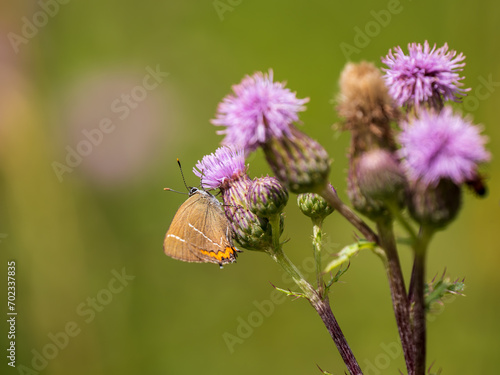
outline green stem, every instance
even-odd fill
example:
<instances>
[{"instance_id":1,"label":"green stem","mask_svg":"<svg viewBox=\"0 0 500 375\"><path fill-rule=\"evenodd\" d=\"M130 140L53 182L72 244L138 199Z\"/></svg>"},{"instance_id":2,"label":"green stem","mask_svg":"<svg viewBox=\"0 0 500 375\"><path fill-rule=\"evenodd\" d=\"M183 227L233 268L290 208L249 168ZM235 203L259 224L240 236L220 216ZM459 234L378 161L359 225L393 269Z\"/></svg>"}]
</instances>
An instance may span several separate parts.
<instances>
[{"instance_id":1,"label":"green stem","mask_svg":"<svg viewBox=\"0 0 500 375\"><path fill-rule=\"evenodd\" d=\"M270 225L271 223L273 248L276 249L280 247L281 226L281 214L274 214L276 215L272 215L269 219Z\"/></svg>"},{"instance_id":2,"label":"green stem","mask_svg":"<svg viewBox=\"0 0 500 375\"><path fill-rule=\"evenodd\" d=\"M304 295L307 299L314 299L317 294L315 290L311 284L305 279L298 269L284 253L280 245L280 248L269 250L268 252L272 259L282 267L292 279L295 283L302 291Z\"/></svg>"},{"instance_id":3,"label":"green stem","mask_svg":"<svg viewBox=\"0 0 500 375\"><path fill-rule=\"evenodd\" d=\"M414 247L414 262L410 286L410 301L412 302L411 317L413 327L415 367L415 375L424 375L426 370L426 311L424 291L425 287L425 275L426 269L425 264L427 249L433 234L433 230L425 227L423 227Z\"/></svg>"},{"instance_id":4,"label":"green stem","mask_svg":"<svg viewBox=\"0 0 500 375\"><path fill-rule=\"evenodd\" d=\"M417 235L414 229L402 214L402 210L400 208L393 204L388 204L388 207L391 214L400 223L410 236L413 244L417 241Z\"/></svg>"},{"instance_id":5,"label":"green stem","mask_svg":"<svg viewBox=\"0 0 500 375\"><path fill-rule=\"evenodd\" d=\"M300 288L303 292L306 298L312 298L316 292L310 284L304 277L297 268L284 253L281 245L279 241L281 231L280 228L280 215L274 215L269 220L271 225L272 231L273 248L268 249L267 251L272 258L290 275L293 280Z\"/></svg>"},{"instance_id":6,"label":"green stem","mask_svg":"<svg viewBox=\"0 0 500 375\"><path fill-rule=\"evenodd\" d=\"M316 267L316 272L317 290L320 297L323 298L324 294L324 284L322 274L322 261L321 257L322 245L322 230L323 218L318 218L316 219L312 219L313 225L313 249Z\"/></svg>"},{"instance_id":7,"label":"green stem","mask_svg":"<svg viewBox=\"0 0 500 375\"><path fill-rule=\"evenodd\" d=\"M409 307L409 303L406 291L405 284L401 269L394 236L393 229L392 219L380 219L377 223L378 232L380 237L380 244L386 254L387 259L385 266L390 288L393 307L400 337L405 358L408 374L412 375L414 366L414 350L410 320Z\"/></svg>"}]
</instances>

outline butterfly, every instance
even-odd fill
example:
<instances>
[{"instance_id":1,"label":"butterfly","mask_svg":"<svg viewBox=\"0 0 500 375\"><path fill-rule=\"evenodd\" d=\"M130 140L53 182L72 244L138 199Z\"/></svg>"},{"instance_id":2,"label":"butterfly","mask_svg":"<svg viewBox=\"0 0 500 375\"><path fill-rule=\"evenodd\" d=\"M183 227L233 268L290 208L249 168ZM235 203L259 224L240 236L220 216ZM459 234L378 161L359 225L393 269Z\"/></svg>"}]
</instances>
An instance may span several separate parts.
<instances>
[{"instance_id":1,"label":"butterfly","mask_svg":"<svg viewBox=\"0 0 500 375\"><path fill-rule=\"evenodd\" d=\"M218 263L221 267L225 264L235 262L238 251L233 244L233 231L223 209L223 204L210 192L194 187L185 186L189 191L189 197L178 209L165 236L163 247L165 254L173 258L187 262L210 263ZM166 187L165 190L174 191Z\"/></svg>"}]
</instances>

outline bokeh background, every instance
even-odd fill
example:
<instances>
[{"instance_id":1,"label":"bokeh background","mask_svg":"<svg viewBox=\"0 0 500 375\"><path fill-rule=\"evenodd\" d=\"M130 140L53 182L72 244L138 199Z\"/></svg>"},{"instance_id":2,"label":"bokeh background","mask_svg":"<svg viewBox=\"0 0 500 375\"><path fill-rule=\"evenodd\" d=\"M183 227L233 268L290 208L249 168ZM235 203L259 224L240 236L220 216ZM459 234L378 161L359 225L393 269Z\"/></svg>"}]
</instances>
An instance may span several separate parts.
<instances>
[{"instance_id":1,"label":"bokeh background","mask_svg":"<svg viewBox=\"0 0 500 375\"><path fill-rule=\"evenodd\" d=\"M220 269L215 265L181 263L163 255L162 241L173 215L186 197L162 191L164 186L184 190L176 159L182 160L188 184L197 185L199 181L190 171L198 159L215 150L221 140L210 123L218 103L245 74L273 69L277 80L284 81L299 97L311 97L302 118L304 131L321 141L334 160L330 178L345 201L348 135L335 133L330 126L339 120L333 108L339 74L347 61L369 60L381 66L380 59L393 46L415 42L446 43L467 56L464 81L472 99L455 106L472 115L475 123L483 123L494 158L485 169L490 192L486 199L478 199L466 191L460 217L431 244L428 277L443 274L467 279L466 297L451 299L440 308L428 323L428 361L445 374L495 373L498 369L500 297L499 288L500 169L498 165L500 77L500 4L493 2L402 0L359 2L229 0L211 1L26 1L1 3L0 20L0 272L2 373L83 374L318 374L316 365L335 374L344 374L344 366L319 318L305 301L279 301L263 319L256 306L271 300L272 286L291 287L276 264L262 253L244 252L235 264ZM353 260L349 271L333 289L331 298L334 311L366 375L395 374L404 369L403 355L394 344L399 342L383 267L372 253L361 254ZM311 253L309 220L298 213L293 196L287 209L285 236L290 238L287 253L308 274ZM17 261L17 370L7 366L6 275L8 259ZM326 243L332 254L353 240L353 228L335 213L325 221ZM252 177L270 172L259 151L248 159ZM411 266L410 250L402 246L400 252L406 276ZM86 134L94 134L95 145L85 148ZM80 160L69 154L79 146L84 155ZM112 280L123 272L130 278L120 283ZM108 131L100 138L94 130L101 126ZM67 330L74 335L66 340L60 332ZM154 70L157 80L143 79ZM341 50L349 46L354 48L349 55Z\"/></svg>"}]
</instances>

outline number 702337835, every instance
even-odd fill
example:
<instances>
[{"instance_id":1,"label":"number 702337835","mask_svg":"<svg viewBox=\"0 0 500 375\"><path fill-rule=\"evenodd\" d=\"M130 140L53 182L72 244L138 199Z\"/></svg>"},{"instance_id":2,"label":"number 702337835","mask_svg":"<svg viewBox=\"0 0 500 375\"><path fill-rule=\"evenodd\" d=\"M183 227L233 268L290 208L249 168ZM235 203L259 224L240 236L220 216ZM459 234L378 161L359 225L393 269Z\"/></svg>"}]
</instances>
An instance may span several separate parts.
<instances>
[{"instance_id":1,"label":"number 702337835","mask_svg":"<svg viewBox=\"0 0 500 375\"><path fill-rule=\"evenodd\" d=\"M15 261L9 261L8 264L7 274L8 274L8 285L7 291L8 289L8 308L9 312L14 312L15 310L16 289L15 280L15 271L16 273Z\"/></svg>"}]
</instances>

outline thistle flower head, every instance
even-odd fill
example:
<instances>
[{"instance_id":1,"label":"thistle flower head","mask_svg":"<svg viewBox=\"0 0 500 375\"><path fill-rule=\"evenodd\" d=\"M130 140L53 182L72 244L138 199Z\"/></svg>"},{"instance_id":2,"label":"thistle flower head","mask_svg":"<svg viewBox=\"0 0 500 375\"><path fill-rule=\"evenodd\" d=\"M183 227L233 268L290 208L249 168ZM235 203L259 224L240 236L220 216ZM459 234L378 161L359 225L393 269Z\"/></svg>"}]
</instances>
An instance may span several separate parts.
<instances>
[{"instance_id":1,"label":"thistle flower head","mask_svg":"<svg viewBox=\"0 0 500 375\"><path fill-rule=\"evenodd\" d=\"M209 189L223 188L228 182L228 181L237 179L246 173L244 150L232 147L220 147L212 154L204 156L202 160L198 162L193 170L194 174L201 178L202 186Z\"/></svg>"},{"instance_id":2,"label":"thistle flower head","mask_svg":"<svg viewBox=\"0 0 500 375\"><path fill-rule=\"evenodd\" d=\"M348 63L344 68L339 81L340 91L338 98L338 112L344 119L344 129L349 130L352 134L350 156L353 157L373 149L386 149L393 151L396 147L390 121L396 120L400 114L390 95L380 71L374 64L366 62L360 63Z\"/></svg>"},{"instance_id":3,"label":"thistle flower head","mask_svg":"<svg viewBox=\"0 0 500 375\"><path fill-rule=\"evenodd\" d=\"M423 111L418 119L414 120L412 124L404 123L403 130L399 137L401 143L400 156L404 158L403 164L412 180L420 180L427 185L435 185L442 179L449 179L458 185L475 177L477 173L478 164L490 160L490 154L486 151L484 146L487 141L486 137L480 134L481 128L472 124L469 120L453 113L451 107L446 107L439 113Z\"/></svg>"},{"instance_id":4,"label":"thistle flower head","mask_svg":"<svg viewBox=\"0 0 500 375\"><path fill-rule=\"evenodd\" d=\"M359 63L347 63L342 72L339 81L339 85L340 91L338 99L339 105L339 114L347 120L347 124L348 129L352 128L352 123L360 122L360 120L374 120L381 121L391 117L393 109L392 100L388 93L388 89L385 83L380 70L372 63L362 61Z\"/></svg>"},{"instance_id":5,"label":"thistle flower head","mask_svg":"<svg viewBox=\"0 0 500 375\"><path fill-rule=\"evenodd\" d=\"M435 44L431 49L427 40L424 45L413 43L408 45L409 54L405 55L400 46L394 48L394 54L391 49L386 57L382 58L382 62L387 65L389 69L383 69L386 73L385 78L390 94L399 105L413 106L418 109L421 104L426 102L435 108L441 108L443 101L450 100L459 101L459 95L464 95L469 89L459 88L464 84L458 81L464 78L457 73L463 70L465 57L462 53L458 54L453 50L449 51L446 43L438 49Z\"/></svg>"},{"instance_id":6,"label":"thistle flower head","mask_svg":"<svg viewBox=\"0 0 500 375\"><path fill-rule=\"evenodd\" d=\"M309 98L297 99L296 94L285 87L285 83L273 82L273 71L269 70L268 74L258 72L251 76L247 76L237 85L233 86L233 94L226 96L218 107L216 119L212 120L212 124L227 127L217 133L225 135L223 145L235 145L244 149L246 153L253 151L260 145L266 142L272 137L280 138L290 134L290 125L298 120L297 112L305 110L304 104L308 102Z\"/></svg>"}]
</instances>

